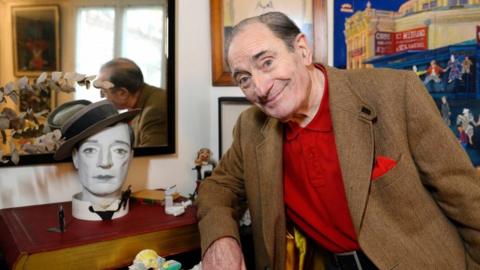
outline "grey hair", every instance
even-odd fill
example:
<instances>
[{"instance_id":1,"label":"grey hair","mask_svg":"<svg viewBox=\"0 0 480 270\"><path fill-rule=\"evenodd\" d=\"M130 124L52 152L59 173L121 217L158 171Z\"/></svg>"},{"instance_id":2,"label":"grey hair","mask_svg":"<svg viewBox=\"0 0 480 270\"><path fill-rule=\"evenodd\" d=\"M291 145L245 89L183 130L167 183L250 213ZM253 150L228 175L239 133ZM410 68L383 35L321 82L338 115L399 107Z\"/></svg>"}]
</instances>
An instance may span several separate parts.
<instances>
[{"instance_id":1,"label":"grey hair","mask_svg":"<svg viewBox=\"0 0 480 270\"><path fill-rule=\"evenodd\" d=\"M144 79L143 74L141 70L137 64L133 61L129 59L125 58L116 58L102 65L100 71L110 70L110 76L108 80L113 83L115 87L124 87L132 94L136 93L144 84Z\"/></svg>"},{"instance_id":2,"label":"grey hair","mask_svg":"<svg viewBox=\"0 0 480 270\"><path fill-rule=\"evenodd\" d=\"M244 19L234 26L231 32L231 35L226 39L225 46L225 51L224 53L225 57L228 57L228 52L232 41L237 34L243 31L245 27L251 24L256 23L260 23L266 26L275 36L284 41L285 44L290 51L294 51L294 41L298 34L302 33L301 32L298 26L287 16L281 12L269 12L260 15Z\"/></svg>"}]
</instances>

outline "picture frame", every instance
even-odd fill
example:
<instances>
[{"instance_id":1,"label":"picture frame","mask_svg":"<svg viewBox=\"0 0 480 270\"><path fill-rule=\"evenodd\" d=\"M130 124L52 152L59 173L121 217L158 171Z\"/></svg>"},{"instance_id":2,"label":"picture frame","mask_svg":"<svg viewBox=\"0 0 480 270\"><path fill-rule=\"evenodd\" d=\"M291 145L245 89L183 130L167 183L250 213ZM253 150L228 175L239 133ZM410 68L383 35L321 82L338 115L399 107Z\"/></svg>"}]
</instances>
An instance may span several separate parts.
<instances>
[{"instance_id":1,"label":"picture frame","mask_svg":"<svg viewBox=\"0 0 480 270\"><path fill-rule=\"evenodd\" d=\"M303 33L307 28L307 38L312 44L314 60L316 62L327 63L327 20L327 0L304 0L300 1L280 0L270 0L266 1L256 0L210 0L211 20L212 64L212 84L215 86L232 86L234 83L225 61L224 48L224 43L228 36L234 24L238 23L239 20L266 12L271 11L281 11L290 16L296 12L305 16L298 16L295 20L298 25L297 21L306 23L299 26ZM295 8L291 9L283 9L281 8L292 4L297 7L301 7L302 11ZM234 12L239 7L243 12ZM312 14L306 14L308 10ZM251 10L247 9L252 6Z\"/></svg>"},{"instance_id":2,"label":"picture frame","mask_svg":"<svg viewBox=\"0 0 480 270\"><path fill-rule=\"evenodd\" d=\"M218 97L218 110L219 132L219 153L218 157L221 158L222 156L228 149L230 147L233 140L233 129L237 119L241 112L247 109L251 106L254 106L244 97Z\"/></svg>"},{"instance_id":3,"label":"picture frame","mask_svg":"<svg viewBox=\"0 0 480 270\"><path fill-rule=\"evenodd\" d=\"M340 0L329 6L333 19L333 65L338 68L356 69L361 68L386 68L403 70L415 73L436 104L444 125L450 129L463 149L468 155L473 165L480 169L480 7L479 1L469 0L435 1L425 1L421 4L406 0L377 1L359 0ZM371 24L364 24L365 21L376 22Z\"/></svg>"},{"instance_id":4,"label":"picture frame","mask_svg":"<svg viewBox=\"0 0 480 270\"><path fill-rule=\"evenodd\" d=\"M14 60L14 76L19 77L25 76L32 77L37 77L43 72L61 71L60 62L60 34L59 23L60 19L59 6L55 5L42 5L40 6L12 6L11 10L12 16L13 52Z\"/></svg>"}]
</instances>

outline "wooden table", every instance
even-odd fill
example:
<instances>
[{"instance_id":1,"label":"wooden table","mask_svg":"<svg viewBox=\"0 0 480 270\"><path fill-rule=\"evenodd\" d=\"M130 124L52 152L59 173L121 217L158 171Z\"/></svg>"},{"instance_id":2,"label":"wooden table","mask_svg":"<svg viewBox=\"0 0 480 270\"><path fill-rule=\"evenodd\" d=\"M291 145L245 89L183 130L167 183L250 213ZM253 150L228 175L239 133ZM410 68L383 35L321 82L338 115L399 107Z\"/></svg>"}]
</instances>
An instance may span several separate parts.
<instances>
[{"instance_id":1,"label":"wooden table","mask_svg":"<svg viewBox=\"0 0 480 270\"><path fill-rule=\"evenodd\" d=\"M135 202L131 203L129 213L124 217L109 221L85 221L76 219L71 216L71 202L58 203L5 209L0 210L0 249L3 253L10 268L15 269L111 269L131 265L135 256L140 250L149 248L154 250L162 257L178 254L200 248L199 234L197 228L196 211L195 207L189 207L183 215L177 217L166 215L162 206L158 205L148 205ZM58 211L60 204L65 208L66 229L64 233L49 232L47 228L58 227Z\"/></svg>"}]
</instances>

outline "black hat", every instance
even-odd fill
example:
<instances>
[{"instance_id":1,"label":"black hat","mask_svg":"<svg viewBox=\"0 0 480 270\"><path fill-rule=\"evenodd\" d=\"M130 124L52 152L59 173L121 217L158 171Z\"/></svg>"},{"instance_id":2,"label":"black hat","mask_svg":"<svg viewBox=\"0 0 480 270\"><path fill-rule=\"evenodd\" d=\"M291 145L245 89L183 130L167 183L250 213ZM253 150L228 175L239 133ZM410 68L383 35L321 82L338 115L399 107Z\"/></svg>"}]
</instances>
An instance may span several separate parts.
<instances>
[{"instance_id":1,"label":"black hat","mask_svg":"<svg viewBox=\"0 0 480 270\"><path fill-rule=\"evenodd\" d=\"M65 140L65 142L61 144L59 148L54 155L54 159L59 160L66 158L70 156L73 148L77 143L101 131L105 128L120 122L127 122L132 119L135 115L139 113L140 109L135 109L127 111L123 113L119 113L114 104L107 100L103 100L103 101L92 103L75 113L61 128L62 135Z\"/></svg>"},{"instance_id":2,"label":"black hat","mask_svg":"<svg viewBox=\"0 0 480 270\"><path fill-rule=\"evenodd\" d=\"M60 129L74 114L91 103L90 101L86 100L74 100L65 103L57 107L48 115L47 119L47 123L50 130Z\"/></svg>"}]
</instances>

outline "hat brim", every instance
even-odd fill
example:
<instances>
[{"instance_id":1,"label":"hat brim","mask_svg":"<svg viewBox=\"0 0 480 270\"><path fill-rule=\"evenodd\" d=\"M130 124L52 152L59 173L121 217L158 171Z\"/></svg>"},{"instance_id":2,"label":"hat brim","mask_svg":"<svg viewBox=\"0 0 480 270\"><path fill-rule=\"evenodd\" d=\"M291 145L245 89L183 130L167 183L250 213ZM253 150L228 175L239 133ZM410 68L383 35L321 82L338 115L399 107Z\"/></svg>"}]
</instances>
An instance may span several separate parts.
<instances>
[{"instance_id":1,"label":"hat brim","mask_svg":"<svg viewBox=\"0 0 480 270\"><path fill-rule=\"evenodd\" d=\"M74 136L70 138L60 145L58 149L55 153L53 157L56 160L61 160L71 156L72 150L77 143L99 132L105 128L121 122L126 122L134 118L142 109L134 109L102 120L97 122L93 125Z\"/></svg>"}]
</instances>

